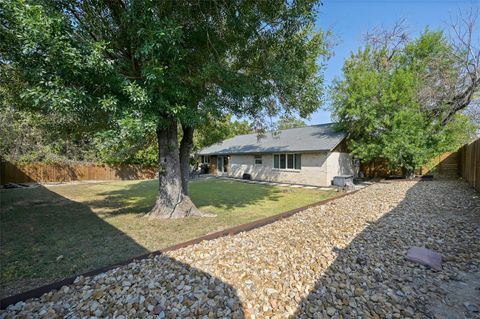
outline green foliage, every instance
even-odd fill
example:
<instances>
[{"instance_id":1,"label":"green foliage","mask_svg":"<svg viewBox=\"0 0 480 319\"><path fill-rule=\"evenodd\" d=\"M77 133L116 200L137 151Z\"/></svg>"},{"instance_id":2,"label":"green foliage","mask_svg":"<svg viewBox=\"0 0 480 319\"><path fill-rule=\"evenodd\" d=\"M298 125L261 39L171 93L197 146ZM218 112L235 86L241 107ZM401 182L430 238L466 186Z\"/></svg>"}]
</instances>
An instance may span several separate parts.
<instances>
[{"instance_id":1,"label":"green foliage","mask_svg":"<svg viewBox=\"0 0 480 319\"><path fill-rule=\"evenodd\" d=\"M435 149L430 146L434 142L431 137L428 124L424 116L420 113L407 108L396 112L391 118L390 129L381 135L381 140L380 144L383 147L380 151L382 156L387 159L391 167L400 167L412 171L416 168L421 166L435 155Z\"/></svg>"},{"instance_id":2,"label":"green foliage","mask_svg":"<svg viewBox=\"0 0 480 319\"><path fill-rule=\"evenodd\" d=\"M344 79L335 81L332 90L332 112L339 122L339 126L349 132L350 146L352 153L365 161L376 159L384 159L393 167L399 167L411 171L426 163L435 155L448 150L452 150L467 141L467 137L472 133L473 126L465 120L465 117L458 116L446 127L441 125L441 116L431 111L423 97L429 89L435 89L426 86L441 68L443 74L454 74L456 70L447 58L452 48L446 40L442 32L433 32L427 30L417 39L395 48L369 46L353 55L343 64Z\"/></svg>"},{"instance_id":3,"label":"green foliage","mask_svg":"<svg viewBox=\"0 0 480 319\"><path fill-rule=\"evenodd\" d=\"M94 129L106 116L105 112L101 107L101 101L106 99L105 89L110 81L109 77L113 68L111 61L101 58L102 52L106 50L104 41L83 43L71 35L72 27L65 18L51 7L44 6L23 1L8 1L2 2L0 44L1 61L13 69L18 77L18 81L22 86L22 90L15 92L21 105L49 116L56 114L61 121L56 126L65 130Z\"/></svg>"},{"instance_id":4,"label":"green foliage","mask_svg":"<svg viewBox=\"0 0 480 319\"><path fill-rule=\"evenodd\" d=\"M444 139L442 140L440 145L444 151L452 151L456 150L465 144L471 143L480 136L480 123L476 122L469 114L457 113L452 121L450 122L444 127L442 136Z\"/></svg>"},{"instance_id":5,"label":"green foliage","mask_svg":"<svg viewBox=\"0 0 480 319\"><path fill-rule=\"evenodd\" d=\"M291 2L273 1L259 3L241 0L224 2L161 1L141 0L126 2L100 2L57 0L12 0L2 1L0 44L1 61L8 64L18 72L23 88L18 94L23 106L49 116L53 111L68 118L69 129L97 132L106 128L116 130L123 117L134 114L137 119L162 125L172 121L196 127L203 124L208 117L223 118L226 113L250 116L258 123L263 123L262 117L276 114L283 109L295 110L305 117L322 104L323 79L319 73L323 66L317 63L317 59L327 57L329 53L324 33L313 31L317 2L309 0Z\"/></svg>"},{"instance_id":6,"label":"green foliage","mask_svg":"<svg viewBox=\"0 0 480 319\"><path fill-rule=\"evenodd\" d=\"M98 155L102 162L113 164L119 164L123 163L149 165L157 165L158 146L156 141L155 128L155 122L144 122L141 118L126 115L117 121L114 129L106 130L99 132L95 135L95 146L98 151Z\"/></svg>"},{"instance_id":7,"label":"green foliage","mask_svg":"<svg viewBox=\"0 0 480 319\"><path fill-rule=\"evenodd\" d=\"M115 164L126 163L148 165L156 165L157 161L158 147L156 139L155 130L156 126L154 122L146 122L141 119L130 115L122 118L116 124L115 129L106 130L100 132L95 135L95 146L98 152L98 157L102 162ZM207 146L237 135L250 133L254 130L251 125L244 121L232 121L231 116L227 116L222 120L216 119L212 119L207 123L199 127L194 133L193 146L193 152Z\"/></svg>"},{"instance_id":8,"label":"green foliage","mask_svg":"<svg viewBox=\"0 0 480 319\"><path fill-rule=\"evenodd\" d=\"M76 137L72 135L66 136L49 129L51 118L47 119L37 114L18 110L12 107L2 107L0 114L0 155L6 160L12 162L39 162L56 163L68 161L96 161L98 160L93 142L91 138L83 137Z\"/></svg>"},{"instance_id":9,"label":"green foliage","mask_svg":"<svg viewBox=\"0 0 480 319\"><path fill-rule=\"evenodd\" d=\"M301 127L306 126L306 123L301 119L291 116L284 116L282 117L281 117L277 124L279 130Z\"/></svg>"},{"instance_id":10,"label":"green foliage","mask_svg":"<svg viewBox=\"0 0 480 319\"><path fill-rule=\"evenodd\" d=\"M7 64L0 64L0 155L5 159L11 162L44 162L55 163L69 161L97 161L96 153L91 134L76 129L75 119L67 114L62 114L56 111L52 111L46 116L33 110L25 105L25 101L19 98L19 94L24 89L25 85L17 69Z\"/></svg>"},{"instance_id":11,"label":"green foliage","mask_svg":"<svg viewBox=\"0 0 480 319\"><path fill-rule=\"evenodd\" d=\"M240 121L236 120L232 121L232 116L228 115L222 120L217 120L211 119L207 124L202 126L197 129L194 135L194 150L198 150L204 147L220 142L224 140L238 135L251 133L254 131L252 126L248 122L244 121Z\"/></svg>"}]
</instances>

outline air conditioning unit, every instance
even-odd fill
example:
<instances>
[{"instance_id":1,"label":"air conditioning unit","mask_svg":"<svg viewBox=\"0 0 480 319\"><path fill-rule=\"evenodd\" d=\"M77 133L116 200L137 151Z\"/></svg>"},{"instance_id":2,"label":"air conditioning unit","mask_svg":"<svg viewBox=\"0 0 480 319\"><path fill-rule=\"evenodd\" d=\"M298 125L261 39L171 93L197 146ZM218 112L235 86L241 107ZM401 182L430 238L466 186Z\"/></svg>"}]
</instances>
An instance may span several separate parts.
<instances>
[{"instance_id":1,"label":"air conditioning unit","mask_svg":"<svg viewBox=\"0 0 480 319\"><path fill-rule=\"evenodd\" d=\"M251 179L251 174L244 173L242 176L242 179L247 180L251 180L252 178Z\"/></svg>"},{"instance_id":2,"label":"air conditioning unit","mask_svg":"<svg viewBox=\"0 0 480 319\"><path fill-rule=\"evenodd\" d=\"M342 187L349 186L353 186L353 175L338 175L340 176L335 176L333 179L333 185L335 186Z\"/></svg>"}]
</instances>

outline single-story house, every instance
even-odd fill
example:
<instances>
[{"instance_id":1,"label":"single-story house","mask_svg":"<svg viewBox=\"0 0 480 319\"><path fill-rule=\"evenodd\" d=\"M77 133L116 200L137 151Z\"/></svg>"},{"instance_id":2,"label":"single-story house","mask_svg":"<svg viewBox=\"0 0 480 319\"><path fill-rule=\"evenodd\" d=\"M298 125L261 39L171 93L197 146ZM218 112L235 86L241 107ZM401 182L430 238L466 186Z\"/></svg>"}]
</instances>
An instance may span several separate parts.
<instances>
[{"instance_id":1,"label":"single-story house","mask_svg":"<svg viewBox=\"0 0 480 319\"><path fill-rule=\"evenodd\" d=\"M244 174L249 174L254 180L318 186L329 186L334 176L343 175L353 175L353 169L352 156L346 151L345 133L334 130L333 123L281 130L273 133L267 133L260 137L257 133L236 136L200 150L197 155L201 163L209 163L209 174L222 175L238 178L242 178Z\"/></svg>"}]
</instances>

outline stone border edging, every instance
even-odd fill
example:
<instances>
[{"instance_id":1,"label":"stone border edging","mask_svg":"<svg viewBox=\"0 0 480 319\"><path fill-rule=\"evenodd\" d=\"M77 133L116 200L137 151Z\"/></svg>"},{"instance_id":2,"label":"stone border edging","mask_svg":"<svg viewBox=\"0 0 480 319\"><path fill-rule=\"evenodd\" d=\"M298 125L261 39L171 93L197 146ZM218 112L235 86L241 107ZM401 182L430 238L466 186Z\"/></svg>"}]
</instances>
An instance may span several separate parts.
<instances>
[{"instance_id":1,"label":"stone border edging","mask_svg":"<svg viewBox=\"0 0 480 319\"><path fill-rule=\"evenodd\" d=\"M96 269L80 274L65 278L61 280L36 288L4 298L0 300L0 310L6 309L10 305L33 298L38 298L44 294L54 290L58 290L62 287L74 283L75 279L80 276L88 277L97 275L119 267L127 265L135 261L150 258L164 253L170 251L176 250L197 244L203 241L216 239L222 237L235 235L239 233L252 230L275 222L292 216L300 212L312 207L323 205L334 200L351 195L369 186L371 185L334 197L317 202L285 212L258 220L209 234L187 241L162 249L138 256L126 260L112 265Z\"/></svg>"}]
</instances>

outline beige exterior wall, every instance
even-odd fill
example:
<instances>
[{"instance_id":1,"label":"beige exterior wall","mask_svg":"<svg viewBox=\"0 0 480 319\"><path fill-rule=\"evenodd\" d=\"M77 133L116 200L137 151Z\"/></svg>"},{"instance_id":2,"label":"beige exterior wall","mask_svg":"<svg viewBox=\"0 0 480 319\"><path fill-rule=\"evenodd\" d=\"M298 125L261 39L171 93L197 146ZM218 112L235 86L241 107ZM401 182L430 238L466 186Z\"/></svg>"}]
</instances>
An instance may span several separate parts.
<instances>
[{"instance_id":1,"label":"beige exterior wall","mask_svg":"<svg viewBox=\"0 0 480 319\"><path fill-rule=\"evenodd\" d=\"M332 152L323 152L319 153L301 153L302 165L301 170L281 170L273 168L273 154L262 154L262 165L258 165L254 164L254 155L231 155L229 165L228 175L237 178L241 178L244 173L251 174L252 179L286 183L293 183L320 186L330 186L333 176L353 173L350 155L346 153Z\"/></svg>"},{"instance_id":2,"label":"beige exterior wall","mask_svg":"<svg viewBox=\"0 0 480 319\"><path fill-rule=\"evenodd\" d=\"M327 178L330 183L334 176L343 175L354 175L354 169L351 155L347 153L339 152L331 152L328 157L327 162Z\"/></svg>"}]
</instances>

